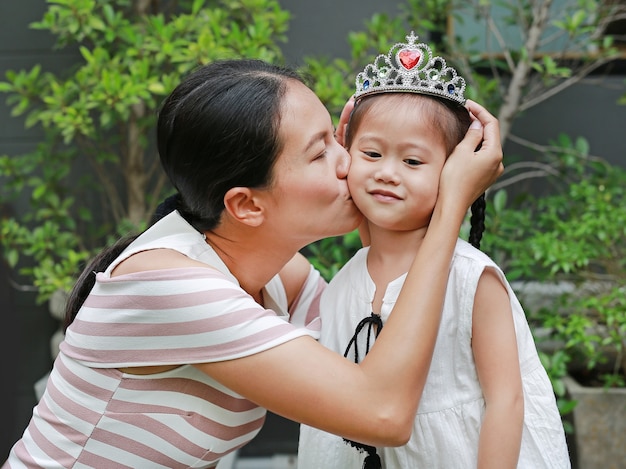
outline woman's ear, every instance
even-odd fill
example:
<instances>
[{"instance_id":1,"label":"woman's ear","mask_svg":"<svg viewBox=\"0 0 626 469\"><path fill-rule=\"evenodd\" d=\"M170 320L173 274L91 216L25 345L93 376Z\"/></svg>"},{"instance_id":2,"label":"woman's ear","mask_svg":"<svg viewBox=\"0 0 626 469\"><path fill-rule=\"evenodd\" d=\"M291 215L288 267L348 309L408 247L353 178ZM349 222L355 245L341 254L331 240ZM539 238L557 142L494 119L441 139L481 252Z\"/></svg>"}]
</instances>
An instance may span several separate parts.
<instances>
[{"instance_id":1,"label":"woman's ear","mask_svg":"<svg viewBox=\"0 0 626 469\"><path fill-rule=\"evenodd\" d=\"M235 187L228 190L224 197L224 204L226 212L235 220L254 227L258 226L264 221L264 211L255 195L255 193L252 189L245 187Z\"/></svg>"}]
</instances>

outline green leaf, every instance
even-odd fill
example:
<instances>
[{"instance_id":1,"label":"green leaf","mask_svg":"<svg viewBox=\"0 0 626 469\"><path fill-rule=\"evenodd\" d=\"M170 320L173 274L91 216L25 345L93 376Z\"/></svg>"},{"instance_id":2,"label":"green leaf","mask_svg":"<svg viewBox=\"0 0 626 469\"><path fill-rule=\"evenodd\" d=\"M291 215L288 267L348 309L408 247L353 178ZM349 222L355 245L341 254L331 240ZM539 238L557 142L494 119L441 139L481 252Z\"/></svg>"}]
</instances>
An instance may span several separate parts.
<instances>
[{"instance_id":1,"label":"green leaf","mask_svg":"<svg viewBox=\"0 0 626 469\"><path fill-rule=\"evenodd\" d=\"M17 250L5 250L5 258L10 267L14 268L17 264L19 260L19 254Z\"/></svg>"},{"instance_id":2,"label":"green leaf","mask_svg":"<svg viewBox=\"0 0 626 469\"><path fill-rule=\"evenodd\" d=\"M158 82L154 82L149 84L148 85L148 90L153 93L161 95L165 94L165 87L162 83Z\"/></svg>"}]
</instances>

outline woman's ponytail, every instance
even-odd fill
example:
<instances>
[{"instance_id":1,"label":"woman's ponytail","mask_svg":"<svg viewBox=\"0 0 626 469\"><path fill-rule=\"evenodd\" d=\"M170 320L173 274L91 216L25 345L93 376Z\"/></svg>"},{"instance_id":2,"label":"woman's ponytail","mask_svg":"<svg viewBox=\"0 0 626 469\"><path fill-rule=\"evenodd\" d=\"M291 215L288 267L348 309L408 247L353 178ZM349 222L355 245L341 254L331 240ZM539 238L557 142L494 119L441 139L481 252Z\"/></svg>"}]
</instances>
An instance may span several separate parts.
<instances>
[{"instance_id":1,"label":"woman's ponytail","mask_svg":"<svg viewBox=\"0 0 626 469\"><path fill-rule=\"evenodd\" d=\"M132 235L120 239L116 243L100 252L96 257L92 259L82 272L70 293L67 301L64 322L63 326L64 330L72 323L76 315L95 284L95 278L96 272L102 272L117 258L128 245L138 237L138 235Z\"/></svg>"}]
</instances>

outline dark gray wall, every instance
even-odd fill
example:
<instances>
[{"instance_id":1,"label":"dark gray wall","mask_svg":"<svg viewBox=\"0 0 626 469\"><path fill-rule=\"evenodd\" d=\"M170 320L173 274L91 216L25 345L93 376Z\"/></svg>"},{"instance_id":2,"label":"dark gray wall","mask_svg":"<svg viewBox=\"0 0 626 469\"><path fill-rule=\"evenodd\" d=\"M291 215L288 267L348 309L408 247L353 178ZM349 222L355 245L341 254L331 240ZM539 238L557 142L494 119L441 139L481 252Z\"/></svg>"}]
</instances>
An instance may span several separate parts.
<instances>
[{"instance_id":1,"label":"dark gray wall","mask_svg":"<svg viewBox=\"0 0 626 469\"><path fill-rule=\"evenodd\" d=\"M567 89L555 96L531 109L516 120L512 132L520 137L543 144L546 144L562 132L567 133L573 137L582 136L589 140L591 153L605 158L615 164L626 166L626 106L617 106L616 102L626 91L626 74L604 76L601 75L590 77L580 84ZM505 150L511 154L526 154L524 150L513 144L507 144Z\"/></svg>"},{"instance_id":2,"label":"dark gray wall","mask_svg":"<svg viewBox=\"0 0 626 469\"><path fill-rule=\"evenodd\" d=\"M28 421L35 400L33 385L50 367L49 339L57 326L45 307L36 305L33 292L17 290L9 285L9 275L15 282L20 280L4 266L0 264L0 306L3 318L1 360L4 393L5 398L0 403L0 461L5 457L10 446L21 434ZM574 135L584 135L590 140L592 153L600 155L622 164L626 161L626 106L618 107L614 105L618 97L625 92L624 75L615 75L600 83L590 80L557 96L530 111L515 122L514 133L545 144L561 130ZM280 0L281 5L292 12L289 40L284 49L288 62L293 65L300 65L304 55L348 56L347 31L362 29L365 20L375 12L395 13L400 0L384 2L369 0L320 0L309 2L298 0ZM29 23L40 19L45 9L45 0L0 0L0 79L4 78L5 70L29 69L38 62L47 70L61 70L71 64L75 58L73 53L51 51L52 38L44 32L28 29ZM0 154L18 155L31 149L37 141L37 131L24 129L22 119L11 117L4 96L0 96ZM288 444L280 447L292 448L297 436L292 425ZM17 204L10 207L0 207L1 211L22 210L24 205ZM506 152L510 154L524 152L513 145L507 145Z\"/></svg>"},{"instance_id":3,"label":"dark gray wall","mask_svg":"<svg viewBox=\"0 0 626 469\"><path fill-rule=\"evenodd\" d=\"M20 436L31 415L32 409L36 402L33 384L49 370L51 362L49 340L58 324L48 313L45 305L37 305L33 291L12 287L9 282L20 283L21 279L3 263L0 267L0 303L3 325L0 332L2 358L1 363L3 398L0 404L0 459L4 459L10 447ZM41 18L46 7L44 0L1 0L0 5L0 80L4 80L6 70L31 69L34 64L39 63L48 70L59 70L73 62L74 58L51 50L52 38L44 32L29 29L28 24ZM0 95L0 154L18 155L30 151L37 142L38 132L24 129L23 119L10 117L10 108L5 104L5 95ZM24 206L20 201L9 207L0 207L0 213L23 210Z\"/></svg>"},{"instance_id":4,"label":"dark gray wall","mask_svg":"<svg viewBox=\"0 0 626 469\"><path fill-rule=\"evenodd\" d=\"M347 40L348 31L358 31L363 29L365 21L375 13L385 13L392 15L398 12L398 5L405 3L399 0L376 1L372 0L319 0L313 1L291 0L279 0L280 5L292 13L288 42L283 48L286 57L289 63L297 66L302 64L302 57L311 55L349 58L350 50Z\"/></svg>"}]
</instances>

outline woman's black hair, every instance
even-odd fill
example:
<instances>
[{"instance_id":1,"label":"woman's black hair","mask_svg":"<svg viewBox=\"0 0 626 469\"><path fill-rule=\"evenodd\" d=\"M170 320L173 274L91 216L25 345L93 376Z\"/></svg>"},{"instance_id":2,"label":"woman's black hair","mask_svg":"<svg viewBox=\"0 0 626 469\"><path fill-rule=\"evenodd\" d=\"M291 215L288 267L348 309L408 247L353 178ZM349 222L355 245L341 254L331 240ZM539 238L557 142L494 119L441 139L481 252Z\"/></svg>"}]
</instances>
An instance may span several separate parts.
<instances>
[{"instance_id":1,"label":"woman's black hair","mask_svg":"<svg viewBox=\"0 0 626 469\"><path fill-rule=\"evenodd\" d=\"M104 249L93 258L83 270L80 275L70 293L66 303L65 313L63 325L63 331L72 323L81 307L95 284L96 277L96 273L105 270L122 252L128 245L138 237L138 235L131 235L120 239L114 244Z\"/></svg>"},{"instance_id":2,"label":"woman's black hair","mask_svg":"<svg viewBox=\"0 0 626 469\"><path fill-rule=\"evenodd\" d=\"M162 166L180 195L180 212L199 231L211 230L218 224L224 208L223 199L227 191L234 187L265 187L271 183L271 171L281 148L278 130L280 123L280 106L287 87L287 79L302 81L301 77L292 70L271 65L261 61L245 59L216 62L198 69L179 85L164 102L158 119L157 140Z\"/></svg>"},{"instance_id":3,"label":"woman's black hair","mask_svg":"<svg viewBox=\"0 0 626 469\"><path fill-rule=\"evenodd\" d=\"M279 132L281 103L286 92L288 79L303 83L302 77L293 70L252 59L236 59L213 62L197 69L184 79L164 101L159 114L157 129L157 144L162 166L177 192L158 207L150 223L155 222L175 209L200 232L212 230L218 225L224 208L223 200L227 191L234 187L268 187L272 182L272 170L282 147ZM137 236L130 236L121 239L95 257L81 273L67 301L64 327L70 325L95 283L95 272L104 271Z\"/></svg>"},{"instance_id":4,"label":"woman's black hair","mask_svg":"<svg viewBox=\"0 0 626 469\"><path fill-rule=\"evenodd\" d=\"M454 102L432 96L419 94L400 93L396 94L381 94L369 96L358 101L353 110L346 130L345 141L347 147L349 148L355 133L364 117L375 102L384 96L398 96L405 99L413 97L419 99L423 98L423 103L431 103L441 109L445 109L449 112L436 112L437 108L430 108L428 113L433 119L433 125L437 128L447 129L443 134L447 154L450 155L454 149L464 138L471 122L471 118L467 109ZM470 232L468 240L475 248L480 249L480 244L485 227L484 223L485 217L485 194L483 194L471 205Z\"/></svg>"}]
</instances>

